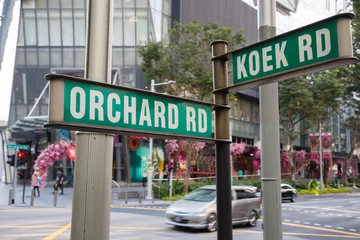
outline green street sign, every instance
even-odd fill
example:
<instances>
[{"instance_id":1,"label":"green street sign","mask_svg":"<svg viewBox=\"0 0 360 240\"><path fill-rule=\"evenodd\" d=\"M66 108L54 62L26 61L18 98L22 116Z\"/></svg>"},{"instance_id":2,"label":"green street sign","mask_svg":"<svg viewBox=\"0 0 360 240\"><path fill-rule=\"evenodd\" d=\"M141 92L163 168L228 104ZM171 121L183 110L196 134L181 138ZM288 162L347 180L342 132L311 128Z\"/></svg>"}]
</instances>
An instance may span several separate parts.
<instances>
[{"instance_id":1,"label":"green street sign","mask_svg":"<svg viewBox=\"0 0 360 240\"><path fill-rule=\"evenodd\" d=\"M15 149L24 150L28 150L29 148L29 146L28 145L12 144L7 144L7 148L10 149Z\"/></svg>"},{"instance_id":2,"label":"green street sign","mask_svg":"<svg viewBox=\"0 0 360 240\"><path fill-rule=\"evenodd\" d=\"M155 93L142 90L113 85L66 76L54 74L50 74L45 77L50 81L49 123L44 127L55 127L96 132L118 133L127 133L133 135L140 134L154 136L162 136L168 138L195 138L207 140L212 139L212 104L207 104L202 102Z\"/></svg>"},{"instance_id":3,"label":"green street sign","mask_svg":"<svg viewBox=\"0 0 360 240\"><path fill-rule=\"evenodd\" d=\"M359 61L353 55L351 29L350 25L354 15L349 13L336 15L332 17L263 41L228 53L226 56L228 60L232 60L234 85L227 88L230 91L236 91L296 77L314 72L341 66ZM215 56L215 58L225 56Z\"/></svg>"}]
</instances>

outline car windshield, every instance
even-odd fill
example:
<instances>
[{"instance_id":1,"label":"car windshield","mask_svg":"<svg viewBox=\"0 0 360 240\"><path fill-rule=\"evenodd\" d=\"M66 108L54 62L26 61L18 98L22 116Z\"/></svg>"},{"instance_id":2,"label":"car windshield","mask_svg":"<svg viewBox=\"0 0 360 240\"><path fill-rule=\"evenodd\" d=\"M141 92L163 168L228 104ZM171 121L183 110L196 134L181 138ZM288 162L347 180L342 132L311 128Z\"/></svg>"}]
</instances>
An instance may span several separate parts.
<instances>
[{"instance_id":1,"label":"car windshield","mask_svg":"<svg viewBox=\"0 0 360 240\"><path fill-rule=\"evenodd\" d=\"M212 189L199 189L197 190L192 192L184 197L184 200L193 201L205 202L209 202L213 200L214 199L216 195L216 191Z\"/></svg>"}]
</instances>

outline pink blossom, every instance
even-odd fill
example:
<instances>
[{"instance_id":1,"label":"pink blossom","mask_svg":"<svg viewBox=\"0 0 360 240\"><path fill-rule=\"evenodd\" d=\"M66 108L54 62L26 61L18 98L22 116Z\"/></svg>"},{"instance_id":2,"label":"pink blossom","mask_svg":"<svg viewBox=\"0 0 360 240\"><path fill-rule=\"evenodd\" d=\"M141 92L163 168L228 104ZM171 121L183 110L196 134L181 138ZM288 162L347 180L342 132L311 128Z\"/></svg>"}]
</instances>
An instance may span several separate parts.
<instances>
[{"instance_id":1,"label":"pink blossom","mask_svg":"<svg viewBox=\"0 0 360 240\"><path fill-rule=\"evenodd\" d=\"M284 161L289 162L289 156L288 152L281 152L280 159L281 157L281 161Z\"/></svg>"},{"instance_id":2,"label":"pink blossom","mask_svg":"<svg viewBox=\"0 0 360 240\"><path fill-rule=\"evenodd\" d=\"M206 147L206 143L202 142L196 142L192 144L192 150L196 152L198 152L205 148Z\"/></svg>"},{"instance_id":3,"label":"pink blossom","mask_svg":"<svg viewBox=\"0 0 360 240\"><path fill-rule=\"evenodd\" d=\"M233 155L240 155L244 153L246 145L244 142L240 142L242 143L232 143L230 146L230 153Z\"/></svg>"},{"instance_id":4,"label":"pink blossom","mask_svg":"<svg viewBox=\"0 0 360 240\"><path fill-rule=\"evenodd\" d=\"M165 153L168 155L170 155L177 151L179 146L178 145L177 140L166 140L166 143L164 149L165 147Z\"/></svg>"},{"instance_id":5,"label":"pink blossom","mask_svg":"<svg viewBox=\"0 0 360 240\"><path fill-rule=\"evenodd\" d=\"M300 150L302 151L296 152L294 153L294 157L295 161L300 162L304 160L305 158L306 160L306 152L304 150Z\"/></svg>"},{"instance_id":6,"label":"pink blossom","mask_svg":"<svg viewBox=\"0 0 360 240\"><path fill-rule=\"evenodd\" d=\"M261 150L259 149L255 152L254 159L261 159Z\"/></svg>"}]
</instances>

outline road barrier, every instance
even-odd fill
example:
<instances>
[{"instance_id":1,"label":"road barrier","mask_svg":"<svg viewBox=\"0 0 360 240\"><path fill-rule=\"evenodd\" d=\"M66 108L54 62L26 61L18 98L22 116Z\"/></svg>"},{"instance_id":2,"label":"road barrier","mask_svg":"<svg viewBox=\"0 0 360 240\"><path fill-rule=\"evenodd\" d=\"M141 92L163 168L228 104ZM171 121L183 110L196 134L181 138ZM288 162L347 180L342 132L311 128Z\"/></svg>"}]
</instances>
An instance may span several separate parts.
<instances>
[{"instance_id":1,"label":"road barrier","mask_svg":"<svg viewBox=\"0 0 360 240\"><path fill-rule=\"evenodd\" d=\"M12 203L12 197L13 191L11 188L9 191L9 196L8 205L11 205Z\"/></svg>"},{"instance_id":2,"label":"road barrier","mask_svg":"<svg viewBox=\"0 0 360 240\"><path fill-rule=\"evenodd\" d=\"M58 206L57 205L57 196L58 192L56 191L54 191L54 207Z\"/></svg>"},{"instance_id":3,"label":"road barrier","mask_svg":"<svg viewBox=\"0 0 360 240\"><path fill-rule=\"evenodd\" d=\"M31 207L34 207L35 191L36 190L32 190L31 193Z\"/></svg>"}]
</instances>

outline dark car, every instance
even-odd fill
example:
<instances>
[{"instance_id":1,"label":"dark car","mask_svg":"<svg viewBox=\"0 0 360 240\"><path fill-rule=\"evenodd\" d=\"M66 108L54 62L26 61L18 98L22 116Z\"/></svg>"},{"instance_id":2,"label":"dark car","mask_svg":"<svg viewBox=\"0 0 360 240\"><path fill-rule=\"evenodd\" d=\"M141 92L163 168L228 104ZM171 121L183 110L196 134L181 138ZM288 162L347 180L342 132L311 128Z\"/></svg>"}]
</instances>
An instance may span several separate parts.
<instances>
[{"instance_id":1,"label":"dark car","mask_svg":"<svg viewBox=\"0 0 360 240\"><path fill-rule=\"evenodd\" d=\"M291 185L285 184L281 184L281 192L282 200L290 200L291 202L295 202L297 197L297 190L290 186Z\"/></svg>"},{"instance_id":2,"label":"dark car","mask_svg":"<svg viewBox=\"0 0 360 240\"><path fill-rule=\"evenodd\" d=\"M281 184L281 193L282 201L286 200L290 200L291 202L295 202L297 198L297 190L289 185L287 184ZM261 192L257 192L256 194L258 197L262 197L262 193Z\"/></svg>"}]
</instances>

